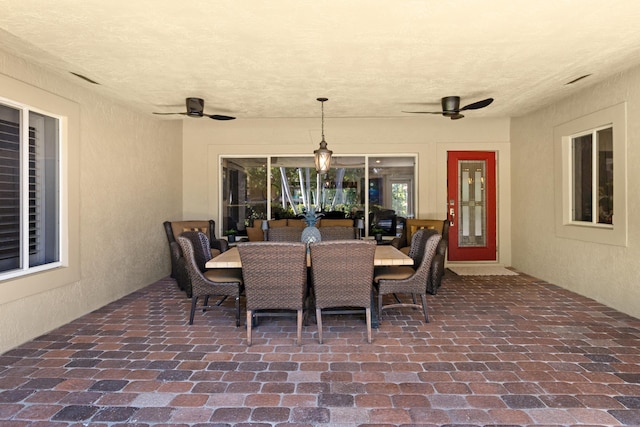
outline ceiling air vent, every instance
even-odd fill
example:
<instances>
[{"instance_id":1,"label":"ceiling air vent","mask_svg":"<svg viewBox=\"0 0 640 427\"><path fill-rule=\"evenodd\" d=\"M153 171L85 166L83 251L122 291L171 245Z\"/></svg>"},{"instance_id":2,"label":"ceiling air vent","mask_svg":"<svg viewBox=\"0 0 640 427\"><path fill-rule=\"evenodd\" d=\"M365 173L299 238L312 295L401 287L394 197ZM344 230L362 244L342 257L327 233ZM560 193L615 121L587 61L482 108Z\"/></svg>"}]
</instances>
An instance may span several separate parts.
<instances>
[{"instance_id":1,"label":"ceiling air vent","mask_svg":"<svg viewBox=\"0 0 640 427\"><path fill-rule=\"evenodd\" d=\"M575 83L581 80L590 76L592 75L590 74L586 74L584 75L579 77L573 80L566 83L564 84L566 85L570 85Z\"/></svg>"},{"instance_id":2,"label":"ceiling air vent","mask_svg":"<svg viewBox=\"0 0 640 427\"><path fill-rule=\"evenodd\" d=\"M74 72L70 72L71 74L92 84L99 85L100 85L99 83L85 76Z\"/></svg>"}]
</instances>

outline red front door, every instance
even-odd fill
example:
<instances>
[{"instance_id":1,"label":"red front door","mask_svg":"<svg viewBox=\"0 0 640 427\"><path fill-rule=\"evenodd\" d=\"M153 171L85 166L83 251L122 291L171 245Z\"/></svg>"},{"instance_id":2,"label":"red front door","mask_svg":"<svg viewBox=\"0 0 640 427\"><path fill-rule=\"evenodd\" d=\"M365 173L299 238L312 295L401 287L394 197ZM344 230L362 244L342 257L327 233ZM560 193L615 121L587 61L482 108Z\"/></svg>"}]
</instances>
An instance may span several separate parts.
<instances>
[{"instance_id":1,"label":"red front door","mask_svg":"<svg viewBox=\"0 0 640 427\"><path fill-rule=\"evenodd\" d=\"M447 210L450 223L448 257L448 261L489 261L497 259L496 232L496 152L448 151L448 203Z\"/></svg>"}]
</instances>

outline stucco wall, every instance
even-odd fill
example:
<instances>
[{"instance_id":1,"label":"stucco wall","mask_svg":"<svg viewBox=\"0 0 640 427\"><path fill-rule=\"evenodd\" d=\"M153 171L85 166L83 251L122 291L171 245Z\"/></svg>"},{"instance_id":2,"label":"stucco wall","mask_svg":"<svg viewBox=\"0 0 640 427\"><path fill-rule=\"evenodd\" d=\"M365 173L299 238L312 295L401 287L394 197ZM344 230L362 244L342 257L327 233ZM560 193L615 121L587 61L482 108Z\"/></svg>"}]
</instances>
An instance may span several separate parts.
<instances>
[{"instance_id":1,"label":"stucco wall","mask_svg":"<svg viewBox=\"0 0 640 427\"><path fill-rule=\"evenodd\" d=\"M529 115L513 119L511 129L512 153L512 242L513 266L535 276L589 297L636 317L640 317L640 248L637 243L640 239L640 192L640 170L634 167L640 160L640 67L612 77L601 83L587 87L577 94ZM627 189L628 246L607 245L562 238L556 235L554 223L554 195L559 189L554 178L554 127L603 109L625 102L627 109Z\"/></svg>"},{"instance_id":2,"label":"stucco wall","mask_svg":"<svg viewBox=\"0 0 640 427\"><path fill-rule=\"evenodd\" d=\"M412 117L397 119L337 118L325 117L325 134L328 147L336 154L373 154L418 153L418 185L417 216L421 218L446 218L446 166L447 150L489 150L498 152L498 185L500 262L510 266L510 169L509 119L481 119L469 118L453 121L440 117ZM234 155L246 155L311 154L318 146L321 137L320 118L304 119L240 119L228 122L218 122L209 120L187 119L184 124L184 205L185 217L219 217L219 156L223 154Z\"/></svg>"},{"instance_id":3,"label":"stucco wall","mask_svg":"<svg viewBox=\"0 0 640 427\"><path fill-rule=\"evenodd\" d=\"M78 235L71 237L79 246L79 273L77 279L59 286L50 285L50 273L43 273L26 278L0 282L0 353L66 323L169 274L170 266L166 239L161 224L166 219L182 219L182 168L181 121L160 121L151 115L129 110L101 95L99 86L93 90L87 84L51 74L0 49L0 74L15 79L15 85L26 83L77 104L78 117L73 118L79 130L75 146L69 148L77 158L78 170L70 185L78 194L72 196L77 203L71 207L74 218L79 218ZM0 87L0 96L10 87Z\"/></svg>"}]
</instances>

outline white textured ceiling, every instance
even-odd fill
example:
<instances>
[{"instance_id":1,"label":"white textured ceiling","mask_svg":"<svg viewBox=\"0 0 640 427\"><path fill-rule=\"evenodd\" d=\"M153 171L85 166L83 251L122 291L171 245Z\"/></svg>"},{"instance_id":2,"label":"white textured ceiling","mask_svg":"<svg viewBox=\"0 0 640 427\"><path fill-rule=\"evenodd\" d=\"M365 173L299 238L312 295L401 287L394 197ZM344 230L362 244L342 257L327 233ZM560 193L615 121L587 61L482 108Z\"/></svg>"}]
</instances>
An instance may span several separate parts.
<instances>
[{"instance_id":1,"label":"white textured ceiling","mask_svg":"<svg viewBox=\"0 0 640 427\"><path fill-rule=\"evenodd\" d=\"M324 113L329 117L408 117L402 110L438 110L441 96L461 95L463 105L491 96L496 100L487 108L467 113L467 117L519 116L625 69L640 63L640 2L636 0L322 0L217 0L213 1L141 0L0 0L0 47L35 61L81 83L68 72L76 72L101 83L91 88L144 111L184 111L184 97L204 97L207 113L234 114L238 119L261 117L319 117L320 106L316 97L329 97ZM585 74L593 75L573 85L564 84Z\"/></svg>"}]
</instances>

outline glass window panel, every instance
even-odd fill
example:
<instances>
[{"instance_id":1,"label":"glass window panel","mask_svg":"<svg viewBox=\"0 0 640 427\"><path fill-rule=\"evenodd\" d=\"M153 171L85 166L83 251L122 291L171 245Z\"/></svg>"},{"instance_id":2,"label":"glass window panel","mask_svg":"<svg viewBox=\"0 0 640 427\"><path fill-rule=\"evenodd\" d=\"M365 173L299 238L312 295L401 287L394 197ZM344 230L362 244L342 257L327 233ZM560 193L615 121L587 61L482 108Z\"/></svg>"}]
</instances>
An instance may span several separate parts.
<instances>
[{"instance_id":1,"label":"glass window panel","mask_svg":"<svg viewBox=\"0 0 640 427\"><path fill-rule=\"evenodd\" d=\"M223 231L235 227L242 235L247 226L251 225L255 219L271 219L294 218L306 207L314 207L325 214L324 218L342 218L367 219L370 229L374 224L384 230L383 234L395 236L402 232L402 221L397 217L414 217L414 190L415 156L386 156L382 157L348 156L333 156L331 168L328 173L320 175L316 173L313 156L280 156L257 158L222 158L222 203ZM369 183L365 181L365 161L369 162ZM364 215L368 197L369 214ZM267 175L267 160L271 163Z\"/></svg>"},{"instance_id":2,"label":"glass window panel","mask_svg":"<svg viewBox=\"0 0 640 427\"><path fill-rule=\"evenodd\" d=\"M30 125L29 134L29 243L30 267L51 263L59 260L59 201L58 195L59 181L59 155L58 150L59 120L32 112L28 115Z\"/></svg>"},{"instance_id":3,"label":"glass window panel","mask_svg":"<svg viewBox=\"0 0 640 427\"><path fill-rule=\"evenodd\" d=\"M481 170L476 170L474 173L474 179L473 183L474 189L474 200L477 202L482 201L483 197L482 195L483 187L483 171Z\"/></svg>"},{"instance_id":4,"label":"glass window panel","mask_svg":"<svg viewBox=\"0 0 640 427\"><path fill-rule=\"evenodd\" d=\"M271 172L271 182L272 194L271 205L272 219L289 218L301 213L303 208L315 207L316 211L323 211L327 217L355 217L358 212L363 213L364 197L362 188L364 181L364 157L347 157L333 156L332 161L332 166L328 173L320 175L316 172L312 157L272 157Z\"/></svg>"},{"instance_id":5,"label":"glass window panel","mask_svg":"<svg viewBox=\"0 0 640 427\"><path fill-rule=\"evenodd\" d=\"M407 217L408 213L408 201L410 197L410 192L409 183L405 182L398 183L393 183L392 186L392 208L396 213L398 215L405 217Z\"/></svg>"},{"instance_id":6,"label":"glass window panel","mask_svg":"<svg viewBox=\"0 0 640 427\"><path fill-rule=\"evenodd\" d=\"M402 231L403 218L414 217L414 198L415 156L370 156L368 160L369 186L368 192L369 200L369 235L373 234L373 228L381 229L383 235L392 236L400 235Z\"/></svg>"},{"instance_id":7,"label":"glass window panel","mask_svg":"<svg viewBox=\"0 0 640 427\"><path fill-rule=\"evenodd\" d=\"M461 219L462 225L461 230L462 236L467 237L470 235L470 213L469 215L470 210L469 205L464 205L466 206L462 206L462 214Z\"/></svg>"},{"instance_id":8,"label":"glass window panel","mask_svg":"<svg viewBox=\"0 0 640 427\"><path fill-rule=\"evenodd\" d=\"M598 189L598 223L603 224L613 224L613 215L614 209L613 200L613 166L613 128L608 128L597 131L598 154L597 175Z\"/></svg>"},{"instance_id":9,"label":"glass window panel","mask_svg":"<svg viewBox=\"0 0 640 427\"><path fill-rule=\"evenodd\" d=\"M237 230L240 235L246 235L246 227L253 225L254 219L267 219L267 159L264 157L258 158L230 158L222 160L222 208L223 212L222 225L223 230Z\"/></svg>"},{"instance_id":10,"label":"glass window panel","mask_svg":"<svg viewBox=\"0 0 640 427\"><path fill-rule=\"evenodd\" d=\"M571 146L572 174L572 221L613 225L613 129L609 127L596 130L584 135L573 137Z\"/></svg>"},{"instance_id":11,"label":"glass window panel","mask_svg":"<svg viewBox=\"0 0 640 427\"><path fill-rule=\"evenodd\" d=\"M461 185L462 195L461 199L464 203L469 201L469 182L470 184L469 175L469 170L467 169L463 169L461 179Z\"/></svg>"},{"instance_id":12,"label":"glass window panel","mask_svg":"<svg viewBox=\"0 0 640 427\"><path fill-rule=\"evenodd\" d=\"M572 148L573 170L573 204L572 208L574 221L579 221L592 222L592 178L593 174L592 170L593 154L592 134L582 136L573 138Z\"/></svg>"},{"instance_id":13,"label":"glass window panel","mask_svg":"<svg viewBox=\"0 0 640 427\"><path fill-rule=\"evenodd\" d=\"M475 235L478 239L482 237L484 233L484 229L483 212L482 206L476 205L474 209L475 215L475 225L474 229Z\"/></svg>"},{"instance_id":14,"label":"glass window panel","mask_svg":"<svg viewBox=\"0 0 640 427\"><path fill-rule=\"evenodd\" d=\"M21 233L20 204L20 176L21 172L20 157L20 110L0 105L0 198L2 202L0 206L0 271L7 271L21 268L21 244L20 237Z\"/></svg>"}]
</instances>

